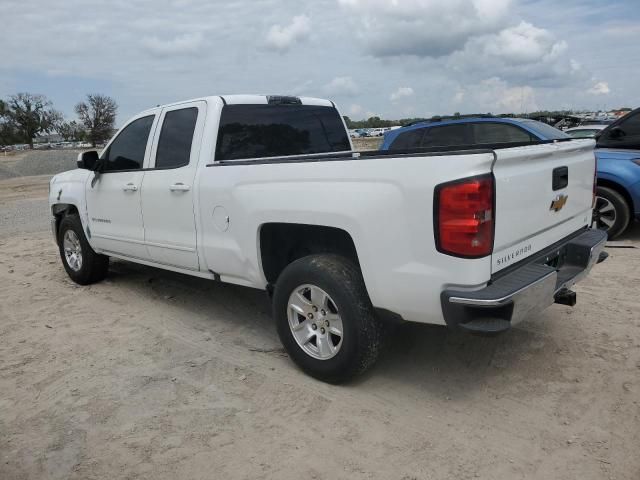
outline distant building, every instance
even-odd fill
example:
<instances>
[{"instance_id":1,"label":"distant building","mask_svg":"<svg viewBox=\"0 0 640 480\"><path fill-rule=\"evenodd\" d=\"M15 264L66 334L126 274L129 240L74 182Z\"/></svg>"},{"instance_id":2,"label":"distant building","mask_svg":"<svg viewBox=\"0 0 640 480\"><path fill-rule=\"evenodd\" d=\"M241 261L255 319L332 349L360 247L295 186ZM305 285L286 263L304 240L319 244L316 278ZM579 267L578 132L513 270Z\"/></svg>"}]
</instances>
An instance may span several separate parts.
<instances>
[{"instance_id":1,"label":"distant building","mask_svg":"<svg viewBox=\"0 0 640 480\"><path fill-rule=\"evenodd\" d=\"M57 134L48 134L44 135L39 135L34 138L33 141L34 144L55 143L64 141L64 139L61 135Z\"/></svg>"}]
</instances>

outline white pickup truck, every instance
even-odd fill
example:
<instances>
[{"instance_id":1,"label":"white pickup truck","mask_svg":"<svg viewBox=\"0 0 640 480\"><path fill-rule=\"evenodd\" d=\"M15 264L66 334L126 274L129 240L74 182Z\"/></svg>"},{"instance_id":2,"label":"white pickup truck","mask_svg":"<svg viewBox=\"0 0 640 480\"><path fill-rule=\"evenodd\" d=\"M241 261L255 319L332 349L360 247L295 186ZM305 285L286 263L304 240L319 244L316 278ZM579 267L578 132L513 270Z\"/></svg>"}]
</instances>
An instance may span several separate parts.
<instances>
[{"instance_id":1,"label":"white pickup truck","mask_svg":"<svg viewBox=\"0 0 640 480\"><path fill-rule=\"evenodd\" d=\"M590 229L595 167L593 140L571 140L495 149L401 152L354 152L343 120L332 101L299 97L233 95L208 97L149 109L127 121L102 152L84 152L78 158L78 169L58 174L51 180L49 197L53 231L65 270L77 284L90 284L107 276L109 256L212 280L266 290L272 296L273 314L282 343L293 360L307 373L329 382L341 382L367 369L376 359L388 319L445 325L488 334L499 332L554 303L575 304L575 293L569 289L604 257L605 233Z\"/></svg>"}]
</instances>

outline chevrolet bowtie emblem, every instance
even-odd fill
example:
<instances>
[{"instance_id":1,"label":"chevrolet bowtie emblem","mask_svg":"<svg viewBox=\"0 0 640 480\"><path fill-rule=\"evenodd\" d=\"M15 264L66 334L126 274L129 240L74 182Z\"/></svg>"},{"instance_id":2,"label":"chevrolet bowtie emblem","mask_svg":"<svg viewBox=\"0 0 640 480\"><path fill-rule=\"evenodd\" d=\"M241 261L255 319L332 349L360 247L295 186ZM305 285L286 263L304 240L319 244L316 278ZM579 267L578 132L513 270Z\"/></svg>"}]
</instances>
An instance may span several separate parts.
<instances>
[{"instance_id":1,"label":"chevrolet bowtie emblem","mask_svg":"<svg viewBox=\"0 0 640 480\"><path fill-rule=\"evenodd\" d=\"M550 206L550 210L557 212L563 208L566 203L568 199L568 195L559 195L553 200L552 201Z\"/></svg>"}]
</instances>

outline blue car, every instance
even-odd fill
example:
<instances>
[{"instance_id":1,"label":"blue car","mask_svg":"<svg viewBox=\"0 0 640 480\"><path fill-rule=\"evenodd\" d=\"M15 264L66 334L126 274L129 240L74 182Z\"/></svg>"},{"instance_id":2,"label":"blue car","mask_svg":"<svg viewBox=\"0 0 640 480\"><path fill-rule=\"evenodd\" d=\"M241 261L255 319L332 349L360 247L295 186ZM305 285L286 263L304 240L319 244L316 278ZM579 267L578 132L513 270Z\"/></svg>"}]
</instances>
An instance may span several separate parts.
<instances>
[{"instance_id":1,"label":"blue car","mask_svg":"<svg viewBox=\"0 0 640 480\"><path fill-rule=\"evenodd\" d=\"M640 109L636 109L607 127L598 137L596 153L598 161L596 202L594 210L594 227L608 231L609 238L614 238L622 233L634 219L640 219ZM385 135L381 150L396 150L468 148L503 148L549 141L567 141L573 138L550 125L528 119L477 116L471 117L443 119L439 118L418 122L389 132Z\"/></svg>"},{"instance_id":2,"label":"blue car","mask_svg":"<svg viewBox=\"0 0 640 480\"><path fill-rule=\"evenodd\" d=\"M492 148L517 144L530 144L542 141L567 140L572 138L556 128L538 121L527 119L480 116L474 117L443 119L436 117L431 120L421 121L386 133L380 150L403 150L468 146L473 149L485 145Z\"/></svg>"},{"instance_id":3,"label":"blue car","mask_svg":"<svg viewBox=\"0 0 640 480\"><path fill-rule=\"evenodd\" d=\"M619 235L635 220L640 220L640 107L619 119L602 131L597 137L596 156L598 161L596 203L594 210L594 225L608 231L610 239Z\"/></svg>"}]
</instances>

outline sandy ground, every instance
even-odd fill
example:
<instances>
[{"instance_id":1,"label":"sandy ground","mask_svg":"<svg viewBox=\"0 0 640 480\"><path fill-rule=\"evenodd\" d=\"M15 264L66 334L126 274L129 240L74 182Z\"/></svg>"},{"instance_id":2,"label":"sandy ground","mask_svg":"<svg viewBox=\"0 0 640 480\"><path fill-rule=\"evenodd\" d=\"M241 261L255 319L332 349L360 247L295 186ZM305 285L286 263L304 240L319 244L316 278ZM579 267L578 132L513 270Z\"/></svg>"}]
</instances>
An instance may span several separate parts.
<instances>
[{"instance_id":1,"label":"sandy ground","mask_svg":"<svg viewBox=\"0 0 640 480\"><path fill-rule=\"evenodd\" d=\"M609 248L611 257L578 286L578 304L574 309L555 305L498 338L480 338L436 327L406 324L394 331L376 368L355 383L339 387L322 384L300 373L281 349L269 315L269 304L264 292L213 283L123 262L114 262L106 282L81 288L67 278L48 230L46 207L46 176L0 181L0 480L37 479L379 479L640 479L640 274L640 248ZM640 245L640 230L636 226L622 246Z\"/></svg>"}]
</instances>

